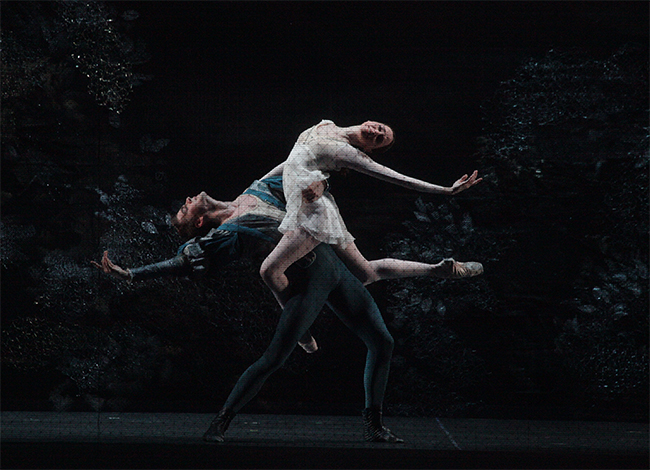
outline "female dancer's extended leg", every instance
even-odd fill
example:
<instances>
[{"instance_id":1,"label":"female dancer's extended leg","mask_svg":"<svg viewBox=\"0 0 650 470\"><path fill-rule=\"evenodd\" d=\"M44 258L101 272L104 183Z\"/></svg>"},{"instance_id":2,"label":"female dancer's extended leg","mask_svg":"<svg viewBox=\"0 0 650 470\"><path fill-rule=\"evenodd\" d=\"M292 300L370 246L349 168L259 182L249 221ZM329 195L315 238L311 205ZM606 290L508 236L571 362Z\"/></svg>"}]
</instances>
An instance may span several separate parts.
<instances>
[{"instance_id":1,"label":"female dancer's extended leg","mask_svg":"<svg viewBox=\"0 0 650 470\"><path fill-rule=\"evenodd\" d=\"M474 276L483 273L482 264L474 262L461 263L449 258L435 264L431 264L412 261L387 258L369 261L361 253L354 242L343 248L335 245L335 250L351 272L366 285L380 280L422 276L433 276L443 278L458 278Z\"/></svg>"}]
</instances>

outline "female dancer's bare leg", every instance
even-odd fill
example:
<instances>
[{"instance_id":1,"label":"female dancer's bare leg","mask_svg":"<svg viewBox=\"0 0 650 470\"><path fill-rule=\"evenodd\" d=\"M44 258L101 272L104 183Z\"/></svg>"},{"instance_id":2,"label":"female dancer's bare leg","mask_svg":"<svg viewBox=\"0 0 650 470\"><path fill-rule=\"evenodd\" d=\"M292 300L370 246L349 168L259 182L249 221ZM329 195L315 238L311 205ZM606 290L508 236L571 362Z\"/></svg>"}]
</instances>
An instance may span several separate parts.
<instances>
[{"instance_id":1,"label":"female dancer's bare leg","mask_svg":"<svg viewBox=\"0 0 650 470\"><path fill-rule=\"evenodd\" d=\"M431 264L412 261L387 258L369 261L364 257L353 242L343 248L339 246L333 247L350 271L366 285L380 280L424 276L433 276L443 278L458 278L475 276L483 272L482 264L474 262L461 263L449 258L435 264Z\"/></svg>"},{"instance_id":2,"label":"female dancer's bare leg","mask_svg":"<svg viewBox=\"0 0 650 470\"><path fill-rule=\"evenodd\" d=\"M274 249L267 257L262 264L260 270L260 274L263 280L272 291L280 304L284 305L282 293L289 285L289 281L285 274L286 269L315 248L320 242L312 237L306 230L299 228L295 230L286 232L280 241Z\"/></svg>"}]
</instances>

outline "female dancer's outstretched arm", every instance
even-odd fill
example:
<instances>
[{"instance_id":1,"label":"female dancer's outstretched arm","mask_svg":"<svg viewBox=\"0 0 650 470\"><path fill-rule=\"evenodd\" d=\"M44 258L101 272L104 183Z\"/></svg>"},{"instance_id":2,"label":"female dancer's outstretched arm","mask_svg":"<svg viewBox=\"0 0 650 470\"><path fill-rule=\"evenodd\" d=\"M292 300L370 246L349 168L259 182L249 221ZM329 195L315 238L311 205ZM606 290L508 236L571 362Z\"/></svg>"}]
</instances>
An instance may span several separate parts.
<instances>
[{"instance_id":1,"label":"female dancer's outstretched arm","mask_svg":"<svg viewBox=\"0 0 650 470\"><path fill-rule=\"evenodd\" d=\"M437 194L454 195L480 182L483 178L478 178L478 172L474 171L471 176L465 175L459 179L450 187L445 187L430 183L404 175L390 168L380 164L373 160L364 153L349 145L343 145L332 141L322 146L322 151L327 154L336 164L337 168L348 168L384 181L389 182L410 189L423 192Z\"/></svg>"}]
</instances>

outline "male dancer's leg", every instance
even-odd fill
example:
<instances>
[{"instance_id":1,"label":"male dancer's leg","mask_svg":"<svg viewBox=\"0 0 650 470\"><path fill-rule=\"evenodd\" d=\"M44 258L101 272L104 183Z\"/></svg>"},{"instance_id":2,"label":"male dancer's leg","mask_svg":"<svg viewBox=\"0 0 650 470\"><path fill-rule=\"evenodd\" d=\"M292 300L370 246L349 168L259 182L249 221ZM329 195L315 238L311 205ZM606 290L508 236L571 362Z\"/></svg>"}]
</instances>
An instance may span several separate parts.
<instances>
[{"instance_id":1,"label":"male dancer's leg","mask_svg":"<svg viewBox=\"0 0 650 470\"><path fill-rule=\"evenodd\" d=\"M316 259L310 266L304 269L293 267L286 271L291 283L286 293L286 302L273 338L263 356L245 371L236 384L223 407L202 438L209 442L224 442L224 434L234 416L257 394L268 377L282 365L321 311L330 292L338 283L339 273L332 269L325 256L320 255L321 250L330 247L322 244L314 250L317 254ZM293 277L292 268L300 275Z\"/></svg>"},{"instance_id":2,"label":"male dancer's leg","mask_svg":"<svg viewBox=\"0 0 650 470\"><path fill-rule=\"evenodd\" d=\"M364 374L365 400L366 408L377 407L381 408L383 401L390 368L390 362L394 346L394 340L389 332L374 300L362 283L345 268L341 274L341 280L328 299L328 304L345 324L365 343L368 349Z\"/></svg>"},{"instance_id":3,"label":"male dancer's leg","mask_svg":"<svg viewBox=\"0 0 650 470\"><path fill-rule=\"evenodd\" d=\"M363 432L364 437L367 441L393 443L399 443L404 442L383 425L382 412L383 400L387 382L394 342L373 299L360 281L346 269L342 269L340 282L330 295L328 303L346 325L364 341L368 349L364 374L365 400L366 407L362 413L364 425Z\"/></svg>"},{"instance_id":4,"label":"male dancer's leg","mask_svg":"<svg viewBox=\"0 0 650 470\"><path fill-rule=\"evenodd\" d=\"M332 251L329 247L325 245L314 249L317 255L312 265L303 269L294 267L292 271L287 272L291 277L292 284L289 288L293 294L286 302L271 343L261 358L249 367L240 378L223 406L235 414L257 394L268 377L282 366L295 347L299 339L303 337L322 309L328 296L333 288L338 284L340 273L338 269L332 269L331 257L323 256L322 252Z\"/></svg>"}]
</instances>

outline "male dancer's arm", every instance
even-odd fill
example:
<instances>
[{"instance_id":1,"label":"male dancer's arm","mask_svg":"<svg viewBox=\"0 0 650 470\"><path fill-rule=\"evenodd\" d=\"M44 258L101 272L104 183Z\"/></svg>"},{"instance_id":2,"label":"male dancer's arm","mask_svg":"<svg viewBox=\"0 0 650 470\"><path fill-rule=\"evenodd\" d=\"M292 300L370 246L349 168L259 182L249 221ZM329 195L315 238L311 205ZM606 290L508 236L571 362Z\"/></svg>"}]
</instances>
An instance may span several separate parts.
<instances>
[{"instance_id":1,"label":"male dancer's arm","mask_svg":"<svg viewBox=\"0 0 650 470\"><path fill-rule=\"evenodd\" d=\"M168 276L176 276L180 277L189 276L200 277L212 268L218 268L226 265L242 257L243 251L237 234L229 231L219 230L203 238L196 238L192 239L180 247L176 256L172 258L140 267L125 269L116 264L109 259L107 250L103 253L101 264L91 260L91 264L108 274L119 279L129 281L137 281Z\"/></svg>"},{"instance_id":2,"label":"male dancer's arm","mask_svg":"<svg viewBox=\"0 0 650 470\"><path fill-rule=\"evenodd\" d=\"M110 260L108 256L108 251L104 251L101 264L91 260L92 264L106 273L121 280L134 281L142 280L166 276L185 276L191 274L191 266L189 260L185 255L181 254L170 259L136 268L124 269Z\"/></svg>"}]
</instances>

